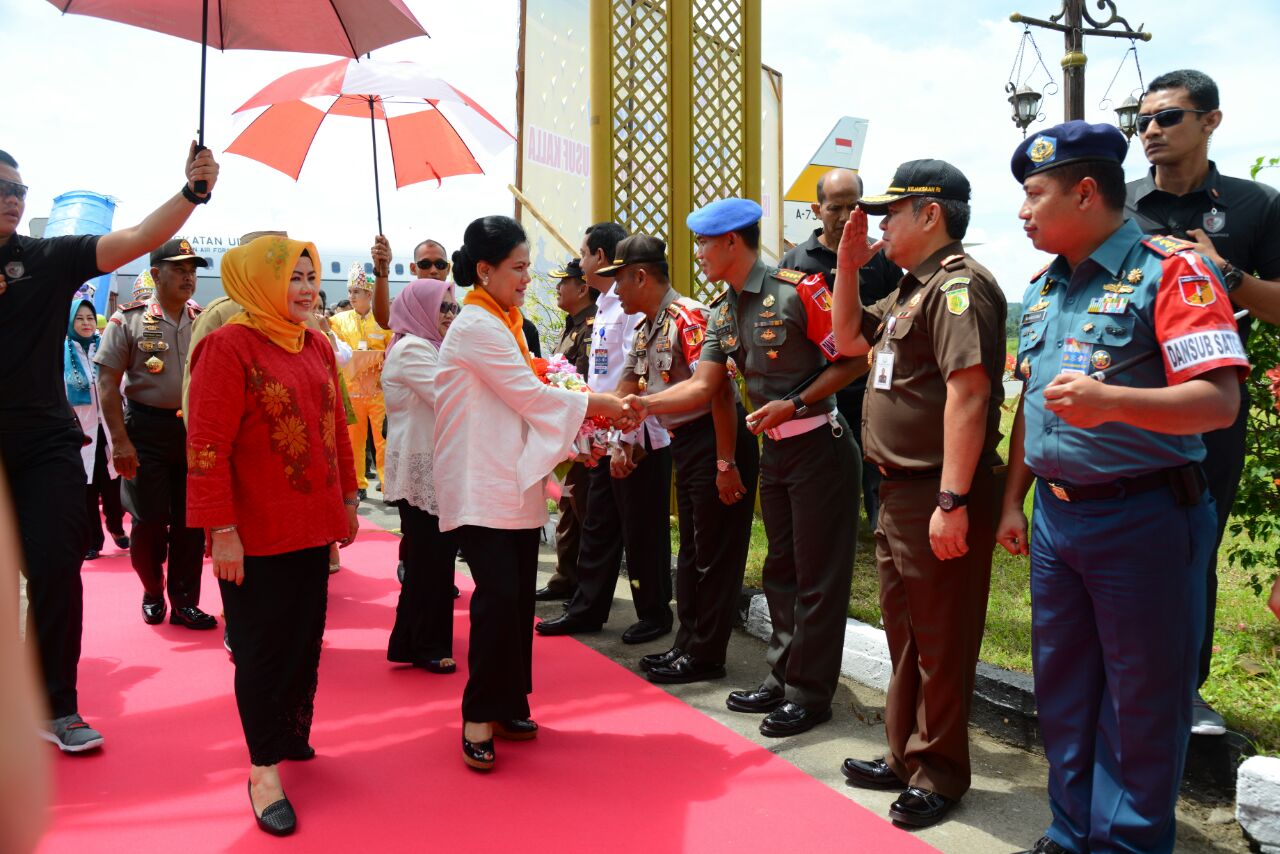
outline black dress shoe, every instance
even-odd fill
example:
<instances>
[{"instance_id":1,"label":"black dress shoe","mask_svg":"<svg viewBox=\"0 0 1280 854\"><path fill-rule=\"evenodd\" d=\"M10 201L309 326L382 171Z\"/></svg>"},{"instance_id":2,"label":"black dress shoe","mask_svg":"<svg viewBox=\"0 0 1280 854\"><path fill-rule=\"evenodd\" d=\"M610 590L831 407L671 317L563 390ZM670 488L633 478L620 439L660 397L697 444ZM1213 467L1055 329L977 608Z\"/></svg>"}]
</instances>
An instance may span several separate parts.
<instances>
[{"instance_id":1,"label":"black dress shoe","mask_svg":"<svg viewBox=\"0 0 1280 854\"><path fill-rule=\"evenodd\" d=\"M167 607L164 599L156 600L151 600L144 596L141 607L144 623L151 625L156 625L163 621L167 611Z\"/></svg>"},{"instance_id":2,"label":"black dress shoe","mask_svg":"<svg viewBox=\"0 0 1280 854\"><path fill-rule=\"evenodd\" d=\"M921 828L930 826L942 819L957 802L942 795L912 786L907 788L890 807L889 814L893 821L910 827Z\"/></svg>"},{"instance_id":3,"label":"black dress shoe","mask_svg":"<svg viewBox=\"0 0 1280 854\"><path fill-rule=\"evenodd\" d=\"M572 589L566 590L549 586L545 586L537 590L534 597L536 601L558 601L571 599L576 591Z\"/></svg>"},{"instance_id":4,"label":"black dress shoe","mask_svg":"<svg viewBox=\"0 0 1280 854\"><path fill-rule=\"evenodd\" d=\"M111 536L116 546L121 549L127 549L130 545L130 538L123 533L117 534L112 533Z\"/></svg>"},{"instance_id":5,"label":"black dress shoe","mask_svg":"<svg viewBox=\"0 0 1280 854\"><path fill-rule=\"evenodd\" d=\"M639 661L639 666L641 670L647 672L656 666L669 664L679 658L684 654L682 650L676 647L660 653L655 653L642 656Z\"/></svg>"},{"instance_id":6,"label":"black dress shoe","mask_svg":"<svg viewBox=\"0 0 1280 854\"><path fill-rule=\"evenodd\" d=\"M571 635L585 633L593 633L601 630L602 624L589 624L567 614L548 620L542 620L535 625L535 630L539 635L550 636Z\"/></svg>"},{"instance_id":7,"label":"black dress shoe","mask_svg":"<svg viewBox=\"0 0 1280 854\"><path fill-rule=\"evenodd\" d=\"M685 654L666 664L655 665L648 672L649 681L660 684L683 684L721 678L727 674L723 665L700 662L694 659L691 655Z\"/></svg>"},{"instance_id":8,"label":"black dress shoe","mask_svg":"<svg viewBox=\"0 0 1280 854\"><path fill-rule=\"evenodd\" d=\"M83 559L86 561L90 561L98 559L100 554L98 549L89 549L84 555Z\"/></svg>"},{"instance_id":9,"label":"black dress shoe","mask_svg":"<svg viewBox=\"0 0 1280 854\"><path fill-rule=\"evenodd\" d=\"M622 635L621 639L624 644L639 644L654 640L671 632L673 626L669 623L666 625L648 620L640 620L628 628Z\"/></svg>"},{"instance_id":10,"label":"black dress shoe","mask_svg":"<svg viewBox=\"0 0 1280 854\"><path fill-rule=\"evenodd\" d=\"M170 616L170 624L179 625L192 630L210 630L216 628L217 622L215 618L195 607L189 607L174 608Z\"/></svg>"},{"instance_id":11,"label":"black dress shoe","mask_svg":"<svg viewBox=\"0 0 1280 854\"><path fill-rule=\"evenodd\" d=\"M460 598L460 590L456 585L452 585L452 598L456 600L456 599Z\"/></svg>"},{"instance_id":12,"label":"black dress shoe","mask_svg":"<svg viewBox=\"0 0 1280 854\"><path fill-rule=\"evenodd\" d=\"M367 499L367 489L362 488L357 490L357 497L359 501L363 501Z\"/></svg>"},{"instance_id":13,"label":"black dress shoe","mask_svg":"<svg viewBox=\"0 0 1280 854\"><path fill-rule=\"evenodd\" d=\"M860 760L848 758L843 761L841 769L848 782L861 788L894 790L907 788L907 784L895 774L884 759L870 760Z\"/></svg>"},{"instance_id":14,"label":"black dress shoe","mask_svg":"<svg viewBox=\"0 0 1280 854\"><path fill-rule=\"evenodd\" d=\"M1057 843L1048 836L1042 836L1035 844L1033 848L1024 850L1015 854L1071 854L1070 851Z\"/></svg>"},{"instance_id":15,"label":"black dress shoe","mask_svg":"<svg viewBox=\"0 0 1280 854\"><path fill-rule=\"evenodd\" d=\"M729 694L726 700L726 707L733 711L748 713L769 713L776 709L783 704L785 698L782 690L773 690L761 686L754 689L734 691Z\"/></svg>"},{"instance_id":16,"label":"black dress shoe","mask_svg":"<svg viewBox=\"0 0 1280 854\"><path fill-rule=\"evenodd\" d=\"M539 728L537 723L531 719L512 719L492 722L494 736L505 740L518 741L530 740L536 738Z\"/></svg>"},{"instance_id":17,"label":"black dress shoe","mask_svg":"<svg viewBox=\"0 0 1280 854\"><path fill-rule=\"evenodd\" d=\"M820 724L830 720L833 715L829 706L819 710L809 710L793 702L784 703L768 715L759 726L761 734L770 737L784 737L796 735L807 731Z\"/></svg>"},{"instance_id":18,"label":"black dress shoe","mask_svg":"<svg viewBox=\"0 0 1280 854\"><path fill-rule=\"evenodd\" d=\"M265 832L277 836L286 836L294 832L297 822L296 815L287 797L274 802L266 807L260 816L257 812L252 799L252 784L250 780L248 787L251 804L258 827Z\"/></svg>"},{"instance_id":19,"label":"black dress shoe","mask_svg":"<svg viewBox=\"0 0 1280 854\"><path fill-rule=\"evenodd\" d=\"M403 561L399 561L396 572L397 578L399 583L403 586L405 575L405 569Z\"/></svg>"}]
</instances>

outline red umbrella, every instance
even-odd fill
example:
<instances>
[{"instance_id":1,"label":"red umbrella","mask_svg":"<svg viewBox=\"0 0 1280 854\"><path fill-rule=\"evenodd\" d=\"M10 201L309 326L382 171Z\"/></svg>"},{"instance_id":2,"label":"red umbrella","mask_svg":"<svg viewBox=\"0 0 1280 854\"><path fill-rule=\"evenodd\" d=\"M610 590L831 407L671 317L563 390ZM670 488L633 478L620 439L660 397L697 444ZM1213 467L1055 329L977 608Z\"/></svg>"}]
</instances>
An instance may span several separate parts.
<instances>
[{"instance_id":1,"label":"red umbrella","mask_svg":"<svg viewBox=\"0 0 1280 854\"><path fill-rule=\"evenodd\" d=\"M328 115L370 119L372 131L378 121L386 122L397 188L423 181L484 172L475 155L495 155L515 141L511 133L471 97L412 62L340 61L292 72L274 81L247 101L236 113L267 107L229 146L226 151L249 157L297 179L318 128ZM380 234L381 230L380 195L377 176L376 134L374 130L374 177Z\"/></svg>"},{"instance_id":2,"label":"red umbrella","mask_svg":"<svg viewBox=\"0 0 1280 854\"><path fill-rule=\"evenodd\" d=\"M209 0L48 0L62 12L97 17L201 42L201 70L199 144L203 147L207 47L314 53L356 57L387 45L427 33L401 0L218 0L211 10Z\"/></svg>"}]
</instances>

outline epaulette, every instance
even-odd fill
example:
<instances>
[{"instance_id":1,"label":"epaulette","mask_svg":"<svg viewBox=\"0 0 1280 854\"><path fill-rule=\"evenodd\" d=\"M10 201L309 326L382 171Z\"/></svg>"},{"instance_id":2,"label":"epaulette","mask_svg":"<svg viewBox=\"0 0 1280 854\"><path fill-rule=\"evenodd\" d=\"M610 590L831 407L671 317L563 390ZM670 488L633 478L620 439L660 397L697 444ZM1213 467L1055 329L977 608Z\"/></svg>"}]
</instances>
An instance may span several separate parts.
<instances>
[{"instance_id":1,"label":"epaulette","mask_svg":"<svg viewBox=\"0 0 1280 854\"><path fill-rule=\"evenodd\" d=\"M147 306L147 300L140 300L122 304L117 306L117 310L122 311L128 311Z\"/></svg>"},{"instance_id":2,"label":"epaulette","mask_svg":"<svg viewBox=\"0 0 1280 854\"><path fill-rule=\"evenodd\" d=\"M956 270L961 268L965 265L963 263L966 256L962 253L957 253L949 256L943 259L940 264L941 267L948 270Z\"/></svg>"},{"instance_id":3,"label":"epaulette","mask_svg":"<svg viewBox=\"0 0 1280 854\"><path fill-rule=\"evenodd\" d=\"M726 285L724 289L710 301L709 306L713 306L725 299L731 290L730 286Z\"/></svg>"},{"instance_id":4,"label":"epaulette","mask_svg":"<svg viewBox=\"0 0 1280 854\"><path fill-rule=\"evenodd\" d=\"M1049 269L1052 265L1052 261L1043 267L1032 276L1029 281L1033 283L1039 280Z\"/></svg>"},{"instance_id":5,"label":"epaulette","mask_svg":"<svg viewBox=\"0 0 1280 854\"><path fill-rule=\"evenodd\" d=\"M702 308L701 304L687 297L679 297L667 306L666 313L674 319L683 320L686 325L693 324L697 325L698 321L694 315L695 311Z\"/></svg>"},{"instance_id":6,"label":"epaulette","mask_svg":"<svg viewBox=\"0 0 1280 854\"><path fill-rule=\"evenodd\" d=\"M805 279L808 274L795 270L777 269L772 274L773 278L792 284L798 284Z\"/></svg>"},{"instance_id":7,"label":"epaulette","mask_svg":"<svg viewBox=\"0 0 1280 854\"><path fill-rule=\"evenodd\" d=\"M1143 245L1151 249L1163 258L1171 257L1176 253L1195 250L1197 244L1167 236L1148 236L1141 241Z\"/></svg>"}]
</instances>

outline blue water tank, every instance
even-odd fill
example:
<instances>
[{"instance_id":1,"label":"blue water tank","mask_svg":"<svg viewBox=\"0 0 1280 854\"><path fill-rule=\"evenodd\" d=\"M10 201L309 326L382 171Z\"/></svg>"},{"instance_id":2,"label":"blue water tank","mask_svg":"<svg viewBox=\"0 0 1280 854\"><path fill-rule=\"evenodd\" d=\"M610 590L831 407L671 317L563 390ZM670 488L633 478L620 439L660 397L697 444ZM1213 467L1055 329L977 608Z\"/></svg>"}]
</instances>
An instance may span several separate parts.
<instances>
[{"instance_id":1,"label":"blue water tank","mask_svg":"<svg viewBox=\"0 0 1280 854\"><path fill-rule=\"evenodd\" d=\"M111 231L116 202L114 198L86 190L74 190L55 196L44 233L45 237L86 234L91 235L101 235ZM112 272L89 281L95 290L94 301L97 313L105 313L110 282L112 277Z\"/></svg>"}]
</instances>

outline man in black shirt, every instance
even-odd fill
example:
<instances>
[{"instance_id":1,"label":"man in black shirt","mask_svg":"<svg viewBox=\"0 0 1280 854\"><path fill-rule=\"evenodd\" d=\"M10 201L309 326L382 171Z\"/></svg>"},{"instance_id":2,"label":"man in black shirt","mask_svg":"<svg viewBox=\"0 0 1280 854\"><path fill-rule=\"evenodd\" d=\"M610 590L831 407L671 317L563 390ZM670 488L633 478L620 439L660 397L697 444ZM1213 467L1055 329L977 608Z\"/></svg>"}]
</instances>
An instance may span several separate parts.
<instances>
[{"instance_id":1,"label":"man in black shirt","mask_svg":"<svg viewBox=\"0 0 1280 854\"><path fill-rule=\"evenodd\" d=\"M80 568L86 548L85 477L79 450L86 438L68 402L63 379L63 351L70 300L83 282L119 267L159 246L184 224L195 206L210 199L193 193L195 181L204 180L212 191L219 169L211 153L191 145L186 162L186 180L181 190L136 226L100 236L70 236L39 240L17 234L27 193L14 158L0 150L0 384L6 391L0 399L0 458L22 536L31 635L37 646L52 719L43 735L66 752L81 752L101 746L103 738L78 715L77 670L80 655L83 601Z\"/></svg>"},{"instance_id":2,"label":"man in black shirt","mask_svg":"<svg viewBox=\"0 0 1280 854\"><path fill-rule=\"evenodd\" d=\"M1126 211L1144 232L1167 235L1195 242L1197 250L1219 267L1234 307L1248 309L1252 318L1274 324L1280 322L1280 193L1268 185L1220 175L1208 152L1210 137L1222 121L1217 85L1205 74L1192 70L1178 70L1156 77L1143 97L1138 120L1139 137L1152 167L1146 176L1127 185ZM1239 415L1231 427L1202 435L1207 452L1203 465L1217 509L1217 541L1220 545L1243 469L1249 401L1246 385L1241 386ZM1217 585L1217 546L1207 565L1206 625L1200 653L1198 687L1207 680L1212 652ZM1225 722L1196 692L1192 718L1192 733L1200 735L1225 734ZM1238 323L1247 349L1252 322L1249 316Z\"/></svg>"},{"instance_id":3,"label":"man in black shirt","mask_svg":"<svg viewBox=\"0 0 1280 854\"><path fill-rule=\"evenodd\" d=\"M817 183L817 203L810 206L822 224L806 241L787 251L779 264L780 268L822 274L832 288L836 287L836 252L845 224L861 198L863 185L859 175L850 169L836 168L825 173ZM902 270L892 263L881 249L859 270L861 303L871 306L893 291L904 274ZM837 408L858 437L861 433L863 400L866 392L867 373L863 372L836 395ZM862 467L862 493L868 519L874 530L878 518L880 473L875 466L866 465Z\"/></svg>"}]
</instances>

